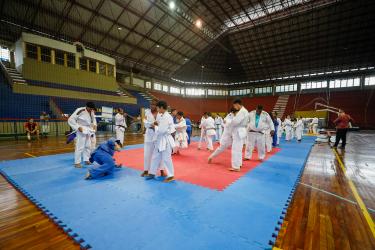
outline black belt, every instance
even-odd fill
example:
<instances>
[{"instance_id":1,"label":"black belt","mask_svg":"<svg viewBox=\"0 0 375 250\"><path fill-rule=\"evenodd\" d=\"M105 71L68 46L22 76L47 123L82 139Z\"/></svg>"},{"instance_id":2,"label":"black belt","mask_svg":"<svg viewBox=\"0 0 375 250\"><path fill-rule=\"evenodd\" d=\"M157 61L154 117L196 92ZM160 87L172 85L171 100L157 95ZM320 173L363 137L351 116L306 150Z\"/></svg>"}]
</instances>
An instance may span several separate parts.
<instances>
[{"instance_id":1,"label":"black belt","mask_svg":"<svg viewBox=\"0 0 375 250\"><path fill-rule=\"evenodd\" d=\"M261 134L265 134L263 132L251 130L248 132L260 133Z\"/></svg>"}]
</instances>

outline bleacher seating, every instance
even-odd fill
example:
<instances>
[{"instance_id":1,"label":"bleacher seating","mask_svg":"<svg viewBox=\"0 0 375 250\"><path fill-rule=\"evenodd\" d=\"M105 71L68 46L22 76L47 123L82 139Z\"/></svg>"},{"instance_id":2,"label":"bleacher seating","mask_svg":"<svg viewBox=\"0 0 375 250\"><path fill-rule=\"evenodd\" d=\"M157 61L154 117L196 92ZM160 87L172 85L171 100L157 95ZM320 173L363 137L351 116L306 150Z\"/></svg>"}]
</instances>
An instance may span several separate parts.
<instances>
[{"instance_id":1,"label":"bleacher seating","mask_svg":"<svg viewBox=\"0 0 375 250\"><path fill-rule=\"evenodd\" d=\"M139 91L131 90L126 90L137 99L137 105L141 107L146 107L147 109L150 105L150 100L146 98L143 92Z\"/></svg>"},{"instance_id":2,"label":"bleacher seating","mask_svg":"<svg viewBox=\"0 0 375 250\"><path fill-rule=\"evenodd\" d=\"M71 114L74 112L76 108L80 107L84 107L87 101L90 101L88 100L81 100L66 98L53 98L53 99L56 104L64 114ZM125 109L125 110L129 115L134 116L138 116L140 113L140 109L137 105L125 104L121 104L106 102L94 101L95 104L97 108L101 108L102 106L113 107L114 109L121 108Z\"/></svg>"},{"instance_id":3,"label":"bleacher seating","mask_svg":"<svg viewBox=\"0 0 375 250\"><path fill-rule=\"evenodd\" d=\"M2 71L0 71L0 98L1 102L0 109L0 118L20 118L24 119L32 117L38 119L42 111L50 112L49 107L49 97L45 96L33 95L19 94L13 93L11 88L6 79Z\"/></svg>"}]
</instances>

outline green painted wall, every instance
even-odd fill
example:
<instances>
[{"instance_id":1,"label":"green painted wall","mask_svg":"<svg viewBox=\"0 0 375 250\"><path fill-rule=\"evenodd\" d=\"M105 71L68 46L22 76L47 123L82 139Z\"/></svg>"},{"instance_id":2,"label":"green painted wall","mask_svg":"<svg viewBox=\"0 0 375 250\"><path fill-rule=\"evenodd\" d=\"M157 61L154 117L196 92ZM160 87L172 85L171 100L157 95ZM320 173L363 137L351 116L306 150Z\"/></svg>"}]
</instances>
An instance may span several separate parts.
<instances>
[{"instance_id":1,"label":"green painted wall","mask_svg":"<svg viewBox=\"0 0 375 250\"><path fill-rule=\"evenodd\" d=\"M125 97L121 96L115 96L102 94L83 92L74 91L61 89L42 87L29 85L17 84L13 84L13 92L16 93L36 95L41 95L59 97L72 98L76 99L91 100L103 101L117 103L136 104L137 102L136 98Z\"/></svg>"},{"instance_id":2,"label":"green painted wall","mask_svg":"<svg viewBox=\"0 0 375 250\"><path fill-rule=\"evenodd\" d=\"M115 91L119 88L115 78L94 73L75 69L75 68L64 67L64 66L42 62L39 62L36 60L28 58L24 58L22 69L23 78L27 79L41 81L81 87L99 89L104 90Z\"/></svg>"}]
</instances>

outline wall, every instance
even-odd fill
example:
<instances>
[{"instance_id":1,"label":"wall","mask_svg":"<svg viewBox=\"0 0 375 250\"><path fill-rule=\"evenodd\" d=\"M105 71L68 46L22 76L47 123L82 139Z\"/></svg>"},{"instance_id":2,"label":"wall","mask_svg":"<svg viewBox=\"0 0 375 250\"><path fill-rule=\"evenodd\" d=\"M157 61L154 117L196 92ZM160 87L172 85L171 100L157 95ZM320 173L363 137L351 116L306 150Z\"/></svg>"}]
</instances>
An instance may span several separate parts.
<instances>
[{"instance_id":1,"label":"wall","mask_svg":"<svg viewBox=\"0 0 375 250\"><path fill-rule=\"evenodd\" d=\"M43 62L39 62L33 59L28 58L24 58L23 71L23 77L27 79L48 82L63 84L82 87L114 91L118 90L118 85L114 77L107 76L90 72L79 70L73 68L65 67L61 65L52 64Z\"/></svg>"},{"instance_id":2,"label":"wall","mask_svg":"<svg viewBox=\"0 0 375 250\"><path fill-rule=\"evenodd\" d=\"M164 100L168 103L171 108L175 108L184 112L187 116L196 121L199 120L204 112L223 113L227 113L230 108L232 104L233 98L186 98L181 96L177 96L169 95L154 91L150 92L159 99ZM242 98L243 103L246 108L250 111L255 109L258 104L263 105L265 111L272 111L278 98L277 96L266 96L264 97L246 97Z\"/></svg>"},{"instance_id":3,"label":"wall","mask_svg":"<svg viewBox=\"0 0 375 250\"><path fill-rule=\"evenodd\" d=\"M24 50L23 46L24 44L22 40L22 38L15 43L15 55L14 53L15 59L15 65L18 72L22 72L22 67L24 59Z\"/></svg>"},{"instance_id":4,"label":"wall","mask_svg":"<svg viewBox=\"0 0 375 250\"><path fill-rule=\"evenodd\" d=\"M297 95L291 95L287 106L286 114L289 114L293 112L294 102L297 100L296 110L302 111L305 110L313 110L316 102L327 104L334 107L343 109L347 113L355 120L355 124L362 128L375 129L375 89L373 88L371 89L358 90L350 91L340 91L330 92L328 99L327 95L323 93L305 94L300 95L300 97L296 99L296 96ZM337 117L336 115L331 113L329 117L331 122ZM330 125L333 126L332 122Z\"/></svg>"},{"instance_id":5,"label":"wall","mask_svg":"<svg viewBox=\"0 0 375 250\"><path fill-rule=\"evenodd\" d=\"M110 102L115 103L119 103L136 104L136 98L131 98L119 96L107 95L94 93L82 92L60 89L35 86L19 84L13 84L13 92L16 93L35 95L40 95L60 97L88 100L94 100Z\"/></svg>"}]
</instances>

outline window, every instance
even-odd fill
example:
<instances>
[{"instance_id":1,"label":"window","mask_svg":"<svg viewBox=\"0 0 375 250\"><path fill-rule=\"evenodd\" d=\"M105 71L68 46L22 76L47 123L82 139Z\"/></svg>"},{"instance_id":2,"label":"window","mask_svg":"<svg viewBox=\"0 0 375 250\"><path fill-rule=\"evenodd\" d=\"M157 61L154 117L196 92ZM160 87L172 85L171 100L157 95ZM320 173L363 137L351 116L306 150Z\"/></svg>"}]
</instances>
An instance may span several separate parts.
<instances>
[{"instance_id":1,"label":"window","mask_svg":"<svg viewBox=\"0 0 375 250\"><path fill-rule=\"evenodd\" d=\"M102 62L99 62L99 74L105 75L106 73L106 64Z\"/></svg>"},{"instance_id":2,"label":"window","mask_svg":"<svg viewBox=\"0 0 375 250\"><path fill-rule=\"evenodd\" d=\"M162 87L163 86L159 83L154 83L154 89L160 91L161 91Z\"/></svg>"},{"instance_id":3,"label":"window","mask_svg":"<svg viewBox=\"0 0 375 250\"><path fill-rule=\"evenodd\" d=\"M205 90L203 89L190 88L186 88L186 95L197 96L201 96L205 95Z\"/></svg>"},{"instance_id":4,"label":"window","mask_svg":"<svg viewBox=\"0 0 375 250\"><path fill-rule=\"evenodd\" d=\"M290 84L286 85L280 85L276 86L276 89L275 90L277 93L282 92L292 92L297 91L297 84Z\"/></svg>"},{"instance_id":5,"label":"window","mask_svg":"<svg viewBox=\"0 0 375 250\"><path fill-rule=\"evenodd\" d=\"M178 87L171 86L170 89L170 93L175 94L180 94L180 88Z\"/></svg>"},{"instance_id":6,"label":"window","mask_svg":"<svg viewBox=\"0 0 375 250\"><path fill-rule=\"evenodd\" d=\"M224 96L226 95L226 91L217 89L208 89L207 91L207 95L212 96Z\"/></svg>"},{"instance_id":7,"label":"window","mask_svg":"<svg viewBox=\"0 0 375 250\"><path fill-rule=\"evenodd\" d=\"M375 84L375 76L368 76L370 77L366 77L365 80L365 86L374 86Z\"/></svg>"},{"instance_id":8,"label":"window","mask_svg":"<svg viewBox=\"0 0 375 250\"><path fill-rule=\"evenodd\" d=\"M326 88L327 86L327 81L311 81L313 82L309 82L301 83L301 90L308 89L313 89Z\"/></svg>"},{"instance_id":9,"label":"window","mask_svg":"<svg viewBox=\"0 0 375 250\"><path fill-rule=\"evenodd\" d=\"M55 50L55 63L59 65L64 65L64 52L60 50Z\"/></svg>"},{"instance_id":10,"label":"window","mask_svg":"<svg viewBox=\"0 0 375 250\"><path fill-rule=\"evenodd\" d=\"M163 85L162 87L162 91L167 92L169 91L169 89L168 85Z\"/></svg>"},{"instance_id":11,"label":"window","mask_svg":"<svg viewBox=\"0 0 375 250\"><path fill-rule=\"evenodd\" d=\"M41 61L51 63L51 49L46 47L41 47Z\"/></svg>"},{"instance_id":12,"label":"window","mask_svg":"<svg viewBox=\"0 0 375 250\"><path fill-rule=\"evenodd\" d=\"M109 76L114 76L114 66L109 64L107 64L108 77Z\"/></svg>"},{"instance_id":13,"label":"window","mask_svg":"<svg viewBox=\"0 0 375 250\"><path fill-rule=\"evenodd\" d=\"M4 47L0 47L0 60L6 61L10 61L10 53L9 49Z\"/></svg>"},{"instance_id":14,"label":"window","mask_svg":"<svg viewBox=\"0 0 375 250\"><path fill-rule=\"evenodd\" d=\"M360 85L360 78L350 78L348 79L340 79L330 80L329 88L340 88L355 87L359 87Z\"/></svg>"},{"instance_id":15,"label":"window","mask_svg":"<svg viewBox=\"0 0 375 250\"><path fill-rule=\"evenodd\" d=\"M86 71L87 71L87 59L82 57L79 59L80 65L80 69Z\"/></svg>"},{"instance_id":16,"label":"window","mask_svg":"<svg viewBox=\"0 0 375 250\"><path fill-rule=\"evenodd\" d=\"M94 60L90 60L89 58L88 62L89 60L89 71L92 72L96 73L96 61Z\"/></svg>"},{"instance_id":17,"label":"window","mask_svg":"<svg viewBox=\"0 0 375 250\"><path fill-rule=\"evenodd\" d=\"M67 66L73 68L77 67L76 66L76 61L75 61L76 59L74 54L70 53L66 53L67 55Z\"/></svg>"},{"instance_id":18,"label":"window","mask_svg":"<svg viewBox=\"0 0 375 250\"><path fill-rule=\"evenodd\" d=\"M266 87L259 87L255 88L255 94L267 94L272 93L272 87L270 86Z\"/></svg>"},{"instance_id":19,"label":"window","mask_svg":"<svg viewBox=\"0 0 375 250\"><path fill-rule=\"evenodd\" d=\"M26 53L27 57L33 59L37 59L37 46L32 44L26 44Z\"/></svg>"},{"instance_id":20,"label":"window","mask_svg":"<svg viewBox=\"0 0 375 250\"><path fill-rule=\"evenodd\" d=\"M146 88L151 89L151 87L152 85L150 81L146 81Z\"/></svg>"}]
</instances>

